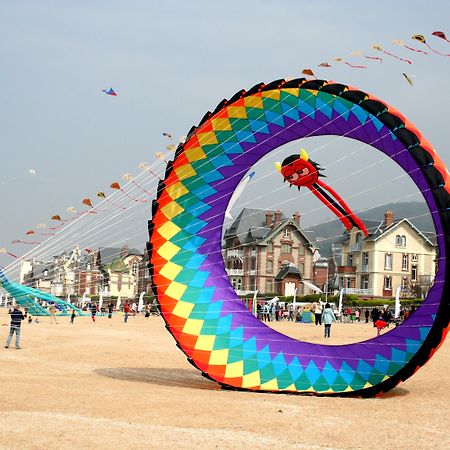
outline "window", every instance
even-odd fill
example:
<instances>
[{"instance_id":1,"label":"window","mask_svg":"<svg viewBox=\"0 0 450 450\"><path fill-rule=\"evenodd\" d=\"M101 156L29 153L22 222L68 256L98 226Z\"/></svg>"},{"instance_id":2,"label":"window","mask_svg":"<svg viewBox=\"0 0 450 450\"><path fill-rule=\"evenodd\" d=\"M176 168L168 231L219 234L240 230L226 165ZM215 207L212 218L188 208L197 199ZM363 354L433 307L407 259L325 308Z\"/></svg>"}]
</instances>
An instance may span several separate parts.
<instances>
[{"instance_id":1,"label":"window","mask_svg":"<svg viewBox=\"0 0 450 450\"><path fill-rule=\"evenodd\" d=\"M131 266L131 270L132 274L136 277L138 272L138 268L139 266L137 262L135 261L134 260Z\"/></svg>"},{"instance_id":2,"label":"window","mask_svg":"<svg viewBox=\"0 0 450 450\"><path fill-rule=\"evenodd\" d=\"M392 254L390 253L386 253L385 256L385 265L384 269L387 270L392 270Z\"/></svg>"},{"instance_id":3,"label":"window","mask_svg":"<svg viewBox=\"0 0 450 450\"><path fill-rule=\"evenodd\" d=\"M290 230L287 228L285 228L284 231L284 238L290 238Z\"/></svg>"},{"instance_id":4,"label":"window","mask_svg":"<svg viewBox=\"0 0 450 450\"><path fill-rule=\"evenodd\" d=\"M299 263L298 268L300 272L301 275L304 275L304 271L305 265L304 263Z\"/></svg>"},{"instance_id":5,"label":"window","mask_svg":"<svg viewBox=\"0 0 450 450\"><path fill-rule=\"evenodd\" d=\"M413 281L417 281L417 265L413 265L411 269L411 278Z\"/></svg>"},{"instance_id":6,"label":"window","mask_svg":"<svg viewBox=\"0 0 450 450\"><path fill-rule=\"evenodd\" d=\"M242 286L242 281L239 277L237 280L237 290L241 290Z\"/></svg>"},{"instance_id":7,"label":"window","mask_svg":"<svg viewBox=\"0 0 450 450\"><path fill-rule=\"evenodd\" d=\"M363 255L363 262L362 262L364 266L368 266L369 262L369 256L368 252L364 252Z\"/></svg>"},{"instance_id":8,"label":"window","mask_svg":"<svg viewBox=\"0 0 450 450\"><path fill-rule=\"evenodd\" d=\"M273 252L273 246L272 242L269 242L267 246L267 252Z\"/></svg>"},{"instance_id":9,"label":"window","mask_svg":"<svg viewBox=\"0 0 450 450\"><path fill-rule=\"evenodd\" d=\"M363 277L362 280L362 289L369 289L369 278L367 277Z\"/></svg>"},{"instance_id":10,"label":"window","mask_svg":"<svg viewBox=\"0 0 450 450\"><path fill-rule=\"evenodd\" d=\"M404 235L402 235L401 240L401 245L402 247L406 247L406 236Z\"/></svg>"},{"instance_id":11,"label":"window","mask_svg":"<svg viewBox=\"0 0 450 450\"><path fill-rule=\"evenodd\" d=\"M409 255L407 254L403 254L402 257L402 270L405 271L409 270Z\"/></svg>"},{"instance_id":12,"label":"window","mask_svg":"<svg viewBox=\"0 0 450 450\"><path fill-rule=\"evenodd\" d=\"M348 266L353 266L353 254L349 254L348 257Z\"/></svg>"},{"instance_id":13,"label":"window","mask_svg":"<svg viewBox=\"0 0 450 450\"><path fill-rule=\"evenodd\" d=\"M416 254L412 254L412 259L411 257L412 262L418 262L418 255Z\"/></svg>"},{"instance_id":14,"label":"window","mask_svg":"<svg viewBox=\"0 0 450 450\"><path fill-rule=\"evenodd\" d=\"M267 260L266 267L268 272L272 272L273 270L273 261L271 260ZM271 292L270 290L269 292Z\"/></svg>"},{"instance_id":15,"label":"window","mask_svg":"<svg viewBox=\"0 0 450 450\"><path fill-rule=\"evenodd\" d=\"M282 244L281 249L281 253L283 253L290 254L292 250L292 246L289 244Z\"/></svg>"},{"instance_id":16,"label":"window","mask_svg":"<svg viewBox=\"0 0 450 450\"><path fill-rule=\"evenodd\" d=\"M390 276L386 276L385 278L384 276L384 289L387 290L392 290L392 278Z\"/></svg>"},{"instance_id":17,"label":"window","mask_svg":"<svg viewBox=\"0 0 450 450\"><path fill-rule=\"evenodd\" d=\"M271 279L267 279L266 282L266 293L271 293L275 292L273 290L273 283Z\"/></svg>"},{"instance_id":18,"label":"window","mask_svg":"<svg viewBox=\"0 0 450 450\"><path fill-rule=\"evenodd\" d=\"M402 242L401 237L400 235L396 235L395 241L395 245L397 246L401 246Z\"/></svg>"}]
</instances>

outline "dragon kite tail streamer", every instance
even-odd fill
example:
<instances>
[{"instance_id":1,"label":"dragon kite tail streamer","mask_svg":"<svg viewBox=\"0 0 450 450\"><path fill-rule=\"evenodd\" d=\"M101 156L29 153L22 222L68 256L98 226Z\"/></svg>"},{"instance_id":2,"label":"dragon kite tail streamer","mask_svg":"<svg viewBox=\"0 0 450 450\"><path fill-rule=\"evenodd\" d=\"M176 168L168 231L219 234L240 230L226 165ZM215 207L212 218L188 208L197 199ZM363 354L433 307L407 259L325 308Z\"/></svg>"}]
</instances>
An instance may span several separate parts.
<instances>
[{"instance_id":1,"label":"dragon kite tail streamer","mask_svg":"<svg viewBox=\"0 0 450 450\"><path fill-rule=\"evenodd\" d=\"M228 101L223 100L212 113L207 113L198 126L192 128L185 143L177 148L174 160L167 167L164 181L160 181L157 198L152 205L153 218L149 223L149 254L153 288L168 329L191 363L207 377L229 388L256 391L368 397L387 391L412 375L428 360L443 341L449 325L450 299L447 257L450 247L450 190L447 170L430 144L399 111L373 96L350 86L319 80L307 81L303 78L256 85L248 91L240 91ZM410 176L425 198L436 229L439 263L434 283L422 305L402 324L388 332L368 341L339 346L331 346L300 341L281 334L263 324L245 308L228 280L221 252L221 231L228 202L245 173L259 160L280 146L305 136L342 135L366 143L390 157Z\"/></svg>"}]
</instances>

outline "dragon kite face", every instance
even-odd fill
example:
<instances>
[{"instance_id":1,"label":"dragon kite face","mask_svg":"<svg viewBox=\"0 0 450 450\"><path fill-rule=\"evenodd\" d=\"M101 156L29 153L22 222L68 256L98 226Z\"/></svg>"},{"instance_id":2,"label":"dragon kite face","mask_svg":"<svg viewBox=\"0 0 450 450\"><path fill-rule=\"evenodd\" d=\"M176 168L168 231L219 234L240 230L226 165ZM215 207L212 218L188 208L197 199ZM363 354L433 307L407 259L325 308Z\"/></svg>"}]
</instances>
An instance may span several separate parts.
<instances>
[{"instance_id":1,"label":"dragon kite face","mask_svg":"<svg viewBox=\"0 0 450 450\"><path fill-rule=\"evenodd\" d=\"M317 182L320 175L318 165L310 160L303 148L300 156L296 155L292 155L286 158L281 165L278 165L277 167L286 181L292 185L300 187L303 186L310 186Z\"/></svg>"}]
</instances>

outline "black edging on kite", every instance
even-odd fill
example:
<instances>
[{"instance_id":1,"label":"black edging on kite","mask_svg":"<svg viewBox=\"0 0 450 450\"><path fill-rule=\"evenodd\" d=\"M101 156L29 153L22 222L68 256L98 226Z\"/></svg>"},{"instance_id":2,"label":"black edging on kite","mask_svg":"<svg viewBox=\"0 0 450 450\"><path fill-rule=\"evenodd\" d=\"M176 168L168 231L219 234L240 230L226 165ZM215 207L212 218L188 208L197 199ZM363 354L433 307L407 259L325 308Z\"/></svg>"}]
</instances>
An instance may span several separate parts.
<instances>
[{"instance_id":1,"label":"black edging on kite","mask_svg":"<svg viewBox=\"0 0 450 450\"><path fill-rule=\"evenodd\" d=\"M405 146L418 165L430 185L431 191L439 209L444 238L445 253L450 256L450 194L444 189L443 176L433 165L434 161L432 155L425 149L420 146L420 138L412 131L406 128L404 122L397 116L389 111L389 107L380 101L370 99L369 95L361 91L351 89L347 86L337 83L329 83L323 80L313 80L307 81L303 78L286 81L282 80L277 80L267 85L260 83L253 87L248 91L242 90L238 92L229 100L223 99L215 109L213 113L207 112L197 127L193 126L187 134L187 142L198 127L226 106L240 99L254 94L258 92L284 88L298 88L322 91L355 103L372 115L378 118ZM324 397L361 397L365 398L379 395L390 390L413 375L417 369L424 365L442 342L445 329L449 326L450 318L450 291L446 276L439 308L432 326L422 345L409 362L390 378L371 387L349 392L333 393L269 391L240 388L219 382L197 366L193 360L180 345L163 314L166 328L174 337L177 347L181 349L186 356L188 361L201 372L204 377L219 384L223 389L264 393L276 393ZM154 268L151 262L153 249L151 241L154 230L153 219L157 212L159 198L165 186L165 181L161 180L158 185L157 199L152 202L152 220L148 221L149 240L146 245L149 257L148 267L151 280L151 287L160 308L158 293L158 288L154 283ZM176 150L175 159L184 151L184 146L181 142ZM171 160L166 169L165 180L173 169Z\"/></svg>"}]
</instances>

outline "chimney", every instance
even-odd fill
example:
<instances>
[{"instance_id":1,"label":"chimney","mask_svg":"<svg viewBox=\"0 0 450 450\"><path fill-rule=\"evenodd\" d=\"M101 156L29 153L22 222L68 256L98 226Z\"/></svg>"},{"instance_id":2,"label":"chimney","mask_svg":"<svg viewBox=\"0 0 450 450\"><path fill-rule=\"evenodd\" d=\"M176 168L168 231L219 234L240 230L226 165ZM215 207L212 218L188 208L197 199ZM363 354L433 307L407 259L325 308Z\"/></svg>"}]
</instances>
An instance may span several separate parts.
<instances>
[{"instance_id":1,"label":"chimney","mask_svg":"<svg viewBox=\"0 0 450 450\"><path fill-rule=\"evenodd\" d=\"M265 225L267 227L271 227L273 219L273 211L267 211L265 215L266 216L266 220Z\"/></svg>"},{"instance_id":2,"label":"chimney","mask_svg":"<svg viewBox=\"0 0 450 450\"><path fill-rule=\"evenodd\" d=\"M282 219L282 211L278 209L275 212L274 216L275 216L274 224L275 226L281 223Z\"/></svg>"},{"instance_id":3,"label":"chimney","mask_svg":"<svg viewBox=\"0 0 450 450\"><path fill-rule=\"evenodd\" d=\"M393 224L394 220L394 214L392 210L387 210L384 215L384 227L387 228L391 226Z\"/></svg>"},{"instance_id":4,"label":"chimney","mask_svg":"<svg viewBox=\"0 0 450 450\"><path fill-rule=\"evenodd\" d=\"M301 216L299 212L297 210L293 215L293 220L295 224L299 227L300 225L300 218Z\"/></svg>"}]
</instances>

